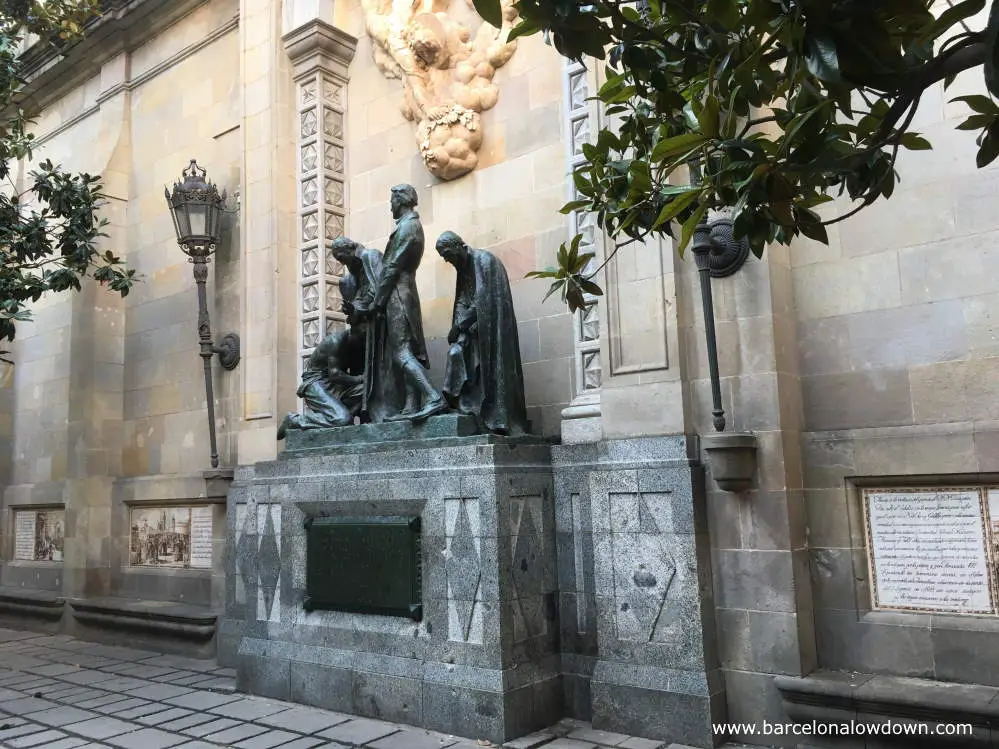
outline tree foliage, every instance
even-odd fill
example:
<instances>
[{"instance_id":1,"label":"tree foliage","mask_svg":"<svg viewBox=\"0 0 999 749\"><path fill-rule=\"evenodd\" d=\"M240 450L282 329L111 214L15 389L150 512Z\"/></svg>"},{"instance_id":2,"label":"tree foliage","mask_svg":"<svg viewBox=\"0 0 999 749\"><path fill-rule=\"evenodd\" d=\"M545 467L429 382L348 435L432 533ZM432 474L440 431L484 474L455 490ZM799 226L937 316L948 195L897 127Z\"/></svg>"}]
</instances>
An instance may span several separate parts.
<instances>
[{"instance_id":1,"label":"tree foliage","mask_svg":"<svg viewBox=\"0 0 999 749\"><path fill-rule=\"evenodd\" d=\"M105 198L99 176L67 173L49 161L43 161L18 185L18 161L31 161L34 136L28 131L32 121L19 98L26 80L21 50L25 39L62 49L78 40L87 21L96 15L100 0L0 0L0 185L0 341L14 341L17 323L31 320L30 306L46 293L81 289L81 280L88 276L125 296L135 279L134 271L123 268L122 261L110 251L101 253L97 246L107 222L97 216ZM0 361L9 362L7 351L0 351Z\"/></svg>"},{"instance_id":2,"label":"tree foliage","mask_svg":"<svg viewBox=\"0 0 999 749\"><path fill-rule=\"evenodd\" d=\"M522 19L510 37L542 33L565 58L606 60L606 79L596 96L614 122L583 148L586 160L572 175L579 198L562 209L591 211L616 245L675 234L681 254L697 226L714 208L732 210L736 237L747 237L757 257L768 243L788 243L799 234L826 243L826 225L845 219L882 198L889 198L898 180L895 164L900 149L926 150L932 145L910 127L923 92L941 80L946 87L963 70L980 69L988 95L960 97L973 112L958 128L978 132L978 167L990 164L999 154L999 65L999 2L993 1L982 30L971 29L971 19L985 12L987 0L645 0L638 3L612 0L520 0L515 5ZM572 266L571 244L560 249L558 266L532 275L553 279L553 286L575 310L594 274ZM841 194L854 202L843 215L824 219L815 208ZM494 16L500 0L473 0L485 20Z\"/></svg>"}]
</instances>

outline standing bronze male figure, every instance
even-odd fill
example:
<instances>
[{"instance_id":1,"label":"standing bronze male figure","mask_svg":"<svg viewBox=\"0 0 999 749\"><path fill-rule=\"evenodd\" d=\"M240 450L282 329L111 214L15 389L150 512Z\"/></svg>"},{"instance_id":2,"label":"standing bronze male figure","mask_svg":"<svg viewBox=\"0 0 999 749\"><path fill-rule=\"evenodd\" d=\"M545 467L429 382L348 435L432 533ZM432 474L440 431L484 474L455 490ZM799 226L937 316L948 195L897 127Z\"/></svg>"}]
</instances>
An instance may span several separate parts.
<instances>
[{"instance_id":1,"label":"standing bronze male figure","mask_svg":"<svg viewBox=\"0 0 999 749\"><path fill-rule=\"evenodd\" d=\"M447 410L447 403L431 383L427 373L429 363L423 329L420 303L415 276L423 256L425 243L424 232L416 208L419 199L412 185L402 184L391 189L391 210L397 224L387 244L374 300L369 308L358 302L354 308L359 319L385 317L384 349L375 352L373 365L368 371L372 421L384 413L383 420L404 420L419 421ZM404 395L403 404L398 403L400 390Z\"/></svg>"},{"instance_id":2,"label":"standing bronze male figure","mask_svg":"<svg viewBox=\"0 0 999 749\"><path fill-rule=\"evenodd\" d=\"M508 277L502 262L487 251L469 248L457 233L447 231L440 236L436 244L437 251L457 272L452 328L448 336L449 348L444 379L443 393L458 412L475 415L490 432L503 435L516 436L529 433L517 324Z\"/></svg>"}]
</instances>

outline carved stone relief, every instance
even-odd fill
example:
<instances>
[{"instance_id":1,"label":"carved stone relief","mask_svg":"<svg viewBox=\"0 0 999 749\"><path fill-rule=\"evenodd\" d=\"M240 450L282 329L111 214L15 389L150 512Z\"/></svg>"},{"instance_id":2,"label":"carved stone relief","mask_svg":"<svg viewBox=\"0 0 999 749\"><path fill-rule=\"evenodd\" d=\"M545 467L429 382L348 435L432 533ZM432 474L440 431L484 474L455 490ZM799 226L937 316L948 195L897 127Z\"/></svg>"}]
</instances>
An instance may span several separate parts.
<instances>
[{"instance_id":1,"label":"carved stone relief","mask_svg":"<svg viewBox=\"0 0 999 749\"><path fill-rule=\"evenodd\" d=\"M510 0L502 0L504 25L500 30L483 21L474 34L463 24L447 13L451 0L415 0L411 3L388 0L362 0L368 36L372 39L375 63L385 76L402 80L404 87L402 114L417 125L417 142L427 170L442 180L453 180L473 170L477 163L477 153L482 143L482 124L480 113L493 107L498 100L499 88L493 81L496 69L507 63L516 49L516 42L503 43L518 17Z\"/></svg>"}]
</instances>

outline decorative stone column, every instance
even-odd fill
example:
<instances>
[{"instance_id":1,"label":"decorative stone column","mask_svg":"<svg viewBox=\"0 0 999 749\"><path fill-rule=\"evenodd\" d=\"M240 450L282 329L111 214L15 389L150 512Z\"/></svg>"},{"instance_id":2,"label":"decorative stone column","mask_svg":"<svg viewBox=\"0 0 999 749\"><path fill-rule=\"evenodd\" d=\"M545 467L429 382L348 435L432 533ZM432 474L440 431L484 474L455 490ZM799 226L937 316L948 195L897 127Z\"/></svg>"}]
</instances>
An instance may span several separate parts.
<instances>
[{"instance_id":1,"label":"decorative stone column","mask_svg":"<svg viewBox=\"0 0 999 749\"><path fill-rule=\"evenodd\" d=\"M355 52L356 38L316 18L284 35L283 42L294 67L296 106L294 111L297 136L297 204L296 243L298 250L299 320L297 339L300 367L325 335L344 326L338 283L344 270L329 252L330 242L345 233L346 195L344 165L344 107L346 99L347 70Z\"/></svg>"},{"instance_id":2,"label":"decorative stone column","mask_svg":"<svg viewBox=\"0 0 999 749\"><path fill-rule=\"evenodd\" d=\"M603 437L600 415L600 392L602 377L600 310L597 296L585 295L586 306L573 316L574 362L573 366L574 388L574 400L563 410L561 434L563 443L597 442ZM594 81L584 65L569 60L564 67L565 137L567 148L567 165L570 172L585 159L581 146L589 140L592 132L598 128L599 117L596 105L588 100ZM580 253L592 252L596 255L588 270L596 269L603 255L602 238L597 231L594 215L584 211L573 211L570 216L569 237L581 232ZM580 197L571 178L567 180L568 200L576 200Z\"/></svg>"}]
</instances>

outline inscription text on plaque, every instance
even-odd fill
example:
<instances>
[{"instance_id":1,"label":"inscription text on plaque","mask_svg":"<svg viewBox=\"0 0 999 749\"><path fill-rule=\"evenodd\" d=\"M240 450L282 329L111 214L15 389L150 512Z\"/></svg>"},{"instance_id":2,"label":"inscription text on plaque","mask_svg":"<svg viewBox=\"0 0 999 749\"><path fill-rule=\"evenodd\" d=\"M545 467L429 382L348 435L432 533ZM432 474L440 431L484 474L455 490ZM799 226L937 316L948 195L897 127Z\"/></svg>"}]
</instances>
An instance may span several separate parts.
<instances>
[{"instance_id":1,"label":"inscription text on plaque","mask_svg":"<svg viewBox=\"0 0 999 749\"><path fill-rule=\"evenodd\" d=\"M974 487L939 489L887 489L865 490L863 500L874 609L944 612L964 614L996 614L996 577L992 517L999 519L999 506L990 509L990 504L999 502L999 490Z\"/></svg>"}]
</instances>

